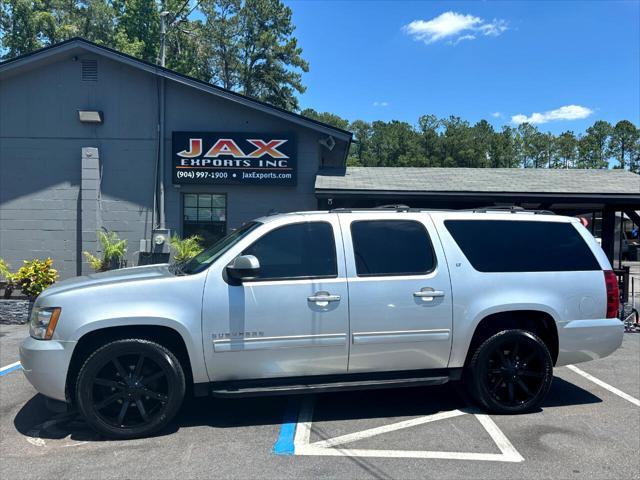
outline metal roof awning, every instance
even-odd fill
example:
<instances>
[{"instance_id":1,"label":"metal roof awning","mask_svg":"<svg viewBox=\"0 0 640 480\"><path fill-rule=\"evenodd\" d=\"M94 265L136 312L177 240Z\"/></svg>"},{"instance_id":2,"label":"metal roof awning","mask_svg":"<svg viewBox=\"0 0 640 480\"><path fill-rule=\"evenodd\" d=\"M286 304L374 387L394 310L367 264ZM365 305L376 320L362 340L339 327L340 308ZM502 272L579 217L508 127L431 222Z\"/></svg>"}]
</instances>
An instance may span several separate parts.
<instances>
[{"instance_id":1,"label":"metal roof awning","mask_svg":"<svg viewBox=\"0 0 640 480\"><path fill-rule=\"evenodd\" d=\"M553 169L485 168L348 167L344 169L322 169L316 177L315 191L318 197L352 197L386 198L447 199L451 201L471 201L552 203L640 205L640 175L623 170L595 170L579 169L557 170Z\"/></svg>"}]
</instances>

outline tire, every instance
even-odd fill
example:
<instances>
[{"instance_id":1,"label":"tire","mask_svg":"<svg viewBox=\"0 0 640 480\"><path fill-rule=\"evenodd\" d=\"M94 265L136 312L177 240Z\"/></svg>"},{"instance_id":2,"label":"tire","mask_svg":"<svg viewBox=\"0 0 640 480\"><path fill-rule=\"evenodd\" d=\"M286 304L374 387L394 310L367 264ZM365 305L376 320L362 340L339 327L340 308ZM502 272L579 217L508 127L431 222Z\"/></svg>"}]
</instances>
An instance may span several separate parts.
<instances>
[{"instance_id":1,"label":"tire","mask_svg":"<svg viewBox=\"0 0 640 480\"><path fill-rule=\"evenodd\" d=\"M518 414L533 411L543 402L550 388L553 377L553 360L545 343L533 333L523 330L505 330L494 335L482 343L474 353L467 370L466 380L469 391L476 401L491 413L506 414Z\"/></svg>"},{"instance_id":2,"label":"tire","mask_svg":"<svg viewBox=\"0 0 640 480\"><path fill-rule=\"evenodd\" d=\"M79 372L76 383L76 399L79 410L89 425L100 434L113 439L127 439L149 436L165 427L173 418L179 410L185 395L185 377L182 367L174 354L162 345L144 339L123 339L111 342L100 348L87 358Z\"/></svg>"}]
</instances>

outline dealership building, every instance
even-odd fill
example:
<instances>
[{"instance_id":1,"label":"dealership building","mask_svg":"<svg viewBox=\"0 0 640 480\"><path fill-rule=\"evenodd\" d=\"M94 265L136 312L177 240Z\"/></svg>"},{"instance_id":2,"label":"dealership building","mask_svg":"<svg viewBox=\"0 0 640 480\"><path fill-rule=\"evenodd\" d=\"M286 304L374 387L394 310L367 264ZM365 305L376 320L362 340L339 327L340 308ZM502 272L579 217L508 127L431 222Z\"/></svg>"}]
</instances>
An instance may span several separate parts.
<instances>
[{"instance_id":1,"label":"dealership building","mask_svg":"<svg viewBox=\"0 0 640 480\"><path fill-rule=\"evenodd\" d=\"M73 39L0 64L0 256L17 268L23 259L52 257L63 278L90 272L81 252L98 252L97 231L107 229L128 240L128 265L167 260L167 235L202 235L209 244L250 219L274 212L399 204L428 208L470 208L510 205L574 214L600 212L604 250L613 255L615 212L624 212L640 225L636 212L640 207L640 176L620 170L475 169L345 167L352 133L266 104L81 39Z\"/></svg>"}]
</instances>

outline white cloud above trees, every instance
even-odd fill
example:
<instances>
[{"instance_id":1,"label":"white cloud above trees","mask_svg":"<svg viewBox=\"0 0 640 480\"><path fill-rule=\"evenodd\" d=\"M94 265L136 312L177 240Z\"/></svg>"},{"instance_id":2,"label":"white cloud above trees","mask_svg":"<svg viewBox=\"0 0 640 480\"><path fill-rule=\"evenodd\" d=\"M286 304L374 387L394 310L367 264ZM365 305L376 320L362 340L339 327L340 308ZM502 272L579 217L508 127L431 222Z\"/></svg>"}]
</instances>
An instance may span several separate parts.
<instances>
[{"instance_id":1,"label":"white cloud above trees","mask_svg":"<svg viewBox=\"0 0 640 480\"><path fill-rule=\"evenodd\" d=\"M593 114L593 112L590 108L578 105L567 105L556 109L543 112L544 113L535 112L528 116L524 114L513 115L511 118L512 123L517 124L525 123L536 124L541 124L553 121L562 121L577 120L586 118Z\"/></svg>"},{"instance_id":2,"label":"white cloud above trees","mask_svg":"<svg viewBox=\"0 0 640 480\"><path fill-rule=\"evenodd\" d=\"M453 45L465 40L474 40L479 36L498 36L508 29L507 22L501 19L494 19L490 21L468 14L462 14L457 12L450 11L442 13L438 16L428 20L417 19L403 26L403 31L417 41L422 41L426 44L431 44L440 41L447 40L447 43Z\"/></svg>"}]
</instances>

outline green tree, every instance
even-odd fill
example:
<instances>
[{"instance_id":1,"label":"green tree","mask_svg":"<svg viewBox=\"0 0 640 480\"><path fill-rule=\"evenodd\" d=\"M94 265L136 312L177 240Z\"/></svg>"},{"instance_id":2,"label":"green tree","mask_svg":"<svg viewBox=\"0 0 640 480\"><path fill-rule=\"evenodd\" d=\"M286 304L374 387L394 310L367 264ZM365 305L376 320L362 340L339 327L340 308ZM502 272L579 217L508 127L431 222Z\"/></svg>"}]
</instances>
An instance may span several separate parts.
<instances>
[{"instance_id":1,"label":"green tree","mask_svg":"<svg viewBox=\"0 0 640 480\"><path fill-rule=\"evenodd\" d=\"M468 167L472 166L474 153L473 146L473 141L470 129L469 123L456 116L450 116L449 118L441 120L443 131L441 138L441 145L442 149L441 158L441 165L444 167Z\"/></svg>"},{"instance_id":2,"label":"green tree","mask_svg":"<svg viewBox=\"0 0 640 480\"><path fill-rule=\"evenodd\" d=\"M80 6L78 14L77 30L74 30L75 34L99 44L110 46L114 35L117 21L116 12L111 2L107 0L87 0L80 2Z\"/></svg>"},{"instance_id":3,"label":"green tree","mask_svg":"<svg viewBox=\"0 0 640 480\"><path fill-rule=\"evenodd\" d=\"M491 141L490 160L490 167L497 168L506 168L518 166L518 155L514 129L505 125L499 133L494 133Z\"/></svg>"},{"instance_id":4,"label":"green tree","mask_svg":"<svg viewBox=\"0 0 640 480\"><path fill-rule=\"evenodd\" d=\"M575 167L578 153L578 140L573 131L566 131L555 138L555 143L557 154L557 159L552 166L556 168L564 168L566 169Z\"/></svg>"},{"instance_id":5,"label":"green tree","mask_svg":"<svg viewBox=\"0 0 640 480\"><path fill-rule=\"evenodd\" d=\"M581 139L579 144L580 152L579 165L583 168L608 168L608 159L610 151L609 146L610 137L613 130L611 125L605 121L596 121L591 127L587 128L585 135Z\"/></svg>"},{"instance_id":6,"label":"green tree","mask_svg":"<svg viewBox=\"0 0 640 480\"><path fill-rule=\"evenodd\" d=\"M472 127L471 131L473 150L470 166L475 167L487 167L491 166L492 145L495 132L493 127L487 120L481 120Z\"/></svg>"},{"instance_id":7,"label":"green tree","mask_svg":"<svg viewBox=\"0 0 640 480\"><path fill-rule=\"evenodd\" d=\"M301 72L308 72L308 64L302 57L302 51L293 35L295 28L292 22L292 11L279 0L202 0L201 9L206 19L203 31L204 37L213 39L209 46L211 79L230 89L286 109L295 110L299 107L296 94L305 92Z\"/></svg>"},{"instance_id":8,"label":"green tree","mask_svg":"<svg viewBox=\"0 0 640 480\"><path fill-rule=\"evenodd\" d=\"M441 151L439 130L441 123L439 119L434 115L422 115L418 121L418 125L420 136L420 142L422 150L422 155L424 158L427 166L440 166L442 162L440 153Z\"/></svg>"},{"instance_id":9,"label":"green tree","mask_svg":"<svg viewBox=\"0 0 640 480\"><path fill-rule=\"evenodd\" d=\"M616 123L611 132L609 147L609 154L619 162L616 168L629 168L635 171L637 167L635 164L634 153L637 153L637 146L640 136L640 132L629 120L623 120Z\"/></svg>"},{"instance_id":10,"label":"green tree","mask_svg":"<svg viewBox=\"0 0 640 480\"><path fill-rule=\"evenodd\" d=\"M419 137L415 129L408 123L395 120L388 122L376 121L371 124L370 150L372 157L367 166L425 166L426 162L420 151L419 142Z\"/></svg>"},{"instance_id":11,"label":"green tree","mask_svg":"<svg viewBox=\"0 0 640 480\"><path fill-rule=\"evenodd\" d=\"M354 136L348 160L348 166L369 166L373 164L371 160L371 147L372 127L370 123L362 120L356 120L348 127Z\"/></svg>"},{"instance_id":12,"label":"green tree","mask_svg":"<svg viewBox=\"0 0 640 480\"><path fill-rule=\"evenodd\" d=\"M10 58L30 52L44 46L43 42L40 35L43 25L42 15L47 12L43 10L45 6L43 1L19 0L4 0L0 4L0 32L2 35L0 46L6 51L2 58Z\"/></svg>"},{"instance_id":13,"label":"green tree","mask_svg":"<svg viewBox=\"0 0 640 480\"><path fill-rule=\"evenodd\" d=\"M516 141L518 145L518 157L519 165L524 168L533 167L533 157L535 156L534 138L538 131L536 127L528 123L523 123L518 126L515 134Z\"/></svg>"},{"instance_id":14,"label":"green tree","mask_svg":"<svg viewBox=\"0 0 640 480\"><path fill-rule=\"evenodd\" d=\"M158 58L159 42L159 29L160 21L158 4L152 0L113 0L113 4L117 17L117 25L113 40L114 48L130 55L135 56L149 62L156 62Z\"/></svg>"},{"instance_id":15,"label":"green tree","mask_svg":"<svg viewBox=\"0 0 640 480\"><path fill-rule=\"evenodd\" d=\"M318 112L311 108L306 108L300 112L302 115L310 118L333 126L339 128L343 130L349 130L349 120L344 119L337 115L329 112Z\"/></svg>"}]
</instances>

